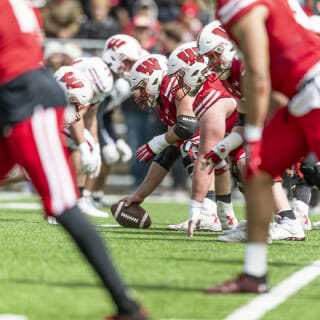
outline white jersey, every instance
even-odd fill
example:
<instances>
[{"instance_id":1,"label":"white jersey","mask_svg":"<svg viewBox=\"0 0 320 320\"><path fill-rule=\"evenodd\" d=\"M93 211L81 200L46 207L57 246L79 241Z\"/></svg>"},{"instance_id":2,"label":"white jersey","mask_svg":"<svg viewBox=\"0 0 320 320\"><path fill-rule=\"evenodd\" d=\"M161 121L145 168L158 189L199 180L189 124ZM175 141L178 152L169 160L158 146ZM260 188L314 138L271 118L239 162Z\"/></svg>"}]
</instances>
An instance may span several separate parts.
<instances>
[{"instance_id":1,"label":"white jersey","mask_svg":"<svg viewBox=\"0 0 320 320\"><path fill-rule=\"evenodd\" d=\"M92 100L92 105L100 104L111 92L114 82L112 74L108 67L101 58L95 57L83 57L73 61L72 66L80 70L86 74L87 78L91 81L93 88L94 92L94 96Z\"/></svg>"}]
</instances>

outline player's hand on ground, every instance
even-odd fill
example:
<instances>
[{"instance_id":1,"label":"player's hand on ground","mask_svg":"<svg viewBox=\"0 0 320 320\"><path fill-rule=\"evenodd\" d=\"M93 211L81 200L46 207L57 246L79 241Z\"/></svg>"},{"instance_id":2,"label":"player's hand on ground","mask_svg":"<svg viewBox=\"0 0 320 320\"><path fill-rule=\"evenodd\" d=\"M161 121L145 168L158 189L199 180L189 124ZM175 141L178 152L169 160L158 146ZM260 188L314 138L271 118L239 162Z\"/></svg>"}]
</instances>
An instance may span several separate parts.
<instances>
[{"instance_id":1,"label":"player's hand on ground","mask_svg":"<svg viewBox=\"0 0 320 320\"><path fill-rule=\"evenodd\" d=\"M145 163L149 161L151 157L155 155L155 154L150 147L148 143L145 143L137 149L136 154L136 158L139 162L143 162Z\"/></svg>"},{"instance_id":2,"label":"player's hand on ground","mask_svg":"<svg viewBox=\"0 0 320 320\"><path fill-rule=\"evenodd\" d=\"M189 221L188 224L188 229L186 235L188 237L193 237L193 234L196 227L196 222L194 221Z\"/></svg>"}]
</instances>

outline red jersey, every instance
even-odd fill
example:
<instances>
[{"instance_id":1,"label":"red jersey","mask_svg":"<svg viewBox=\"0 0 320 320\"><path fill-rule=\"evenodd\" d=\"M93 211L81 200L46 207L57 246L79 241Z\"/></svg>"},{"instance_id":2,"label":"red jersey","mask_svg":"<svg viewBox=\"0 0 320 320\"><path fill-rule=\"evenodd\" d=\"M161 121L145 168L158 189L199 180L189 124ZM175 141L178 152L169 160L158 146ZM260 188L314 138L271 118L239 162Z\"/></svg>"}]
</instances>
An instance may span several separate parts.
<instances>
[{"instance_id":1,"label":"red jersey","mask_svg":"<svg viewBox=\"0 0 320 320\"><path fill-rule=\"evenodd\" d=\"M298 3L294 0L227 0L217 0L217 16L231 37L230 29L232 25L251 10L258 5L263 5L267 7L270 12L266 21L266 28L269 40L270 68L271 81L273 89L282 93L290 98L296 93L297 87L306 74L316 63L320 61L320 43L316 34L308 28L309 24L308 19Z\"/></svg>"},{"instance_id":2,"label":"red jersey","mask_svg":"<svg viewBox=\"0 0 320 320\"><path fill-rule=\"evenodd\" d=\"M42 38L40 27L39 12L33 8L30 0L1 0L0 3L0 86L27 72L34 70L41 67L43 61L42 46L41 42Z\"/></svg>"},{"instance_id":3,"label":"red jersey","mask_svg":"<svg viewBox=\"0 0 320 320\"><path fill-rule=\"evenodd\" d=\"M223 98L231 98L234 100L235 108L236 108L237 103L235 99L225 88L216 74L212 74L205 82L198 92L193 103L193 110L199 121L202 115L220 99Z\"/></svg>"},{"instance_id":4,"label":"red jersey","mask_svg":"<svg viewBox=\"0 0 320 320\"><path fill-rule=\"evenodd\" d=\"M245 69L244 64L238 57L234 57L236 58L233 58L231 67L230 72L230 76L225 80L221 80L221 81L223 85L228 91L230 93L235 97L238 98L242 98L242 95L240 87L241 79L245 72Z\"/></svg>"},{"instance_id":5,"label":"red jersey","mask_svg":"<svg viewBox=\"0 0 320 320\"><path fill-rule=\"evenodd\" d=\"M168 126L172 126L176 124L177 122L177 114L175 102L175 98L171 92L171 90L176 84L177 86L177 78L175 77L169 77L165 76L162 81L160 88L161 103L158 107L158 113L160 118L163 122L164 124Z\"/></svg>"}]
</instances>

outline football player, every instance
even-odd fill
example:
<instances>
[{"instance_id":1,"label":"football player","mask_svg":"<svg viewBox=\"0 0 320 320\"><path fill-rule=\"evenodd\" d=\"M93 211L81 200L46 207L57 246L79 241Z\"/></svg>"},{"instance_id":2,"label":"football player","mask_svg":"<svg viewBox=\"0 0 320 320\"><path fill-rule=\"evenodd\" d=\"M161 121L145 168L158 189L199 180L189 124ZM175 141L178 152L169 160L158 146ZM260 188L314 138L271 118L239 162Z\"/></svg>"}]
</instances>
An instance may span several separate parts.
<instances>
[{"instance_id":1,"label":"football player","mask_svg":"<svg viewBox=\"0 0 320 320\"><path fill-rule=\"evenodd\" d=\"M192 236L199 209L210 184L210 180L214 178L213 171L209 174L201 169L201 161L207 152L210 145L217 143L225 136L226 132L230 132L238 119L237 110L237 100L224 88L216 74L212 73L208 79L204 75L206 65L203 59L197 57L196 46L196 42L183 45L179 47L169 56L168 63L168 76L178 80L171 90L172 94L178 101L185 96L190 95L195 97L192 106L194 114L199 122L201 134L198 157L195 166L192 179L192 191L189 214L189 226L187 234ZM223 186L228 186L228 190L230 195L230 178L229 167L224 160L216 167L217 171L224 172L223 177L224 177Z\"/></svg>"},{"instance_id":2,"label":"football player","mask_svg":"<svg viewBox=\"0 0 320 320\"><path fill-rule=\"evenodd\" d=\"M74 240L80 250L100 277L105 287L110 293L117 308L117 314L111 319L133 319L144 320L148 318L129 294L128 289L119 277L96 230L88 221L77 206L78 191L76 185L67 150L62 143L63 137L61 131L65 121L64 116L66 110L67 100L63 91L51 74L43 68L43 59L41 42L43 37L40 27L39 11L33 8L30 1L22 0L18 1L2 0L0 4L0 39L1 43L0 54L0 178L1 181L15 164L19 164L25 169L42 200L47 215L54 216Z\"/></svg>"},{"instance_id":3,"label":"football player","mask_svg":"<svg viewBox=\"0 0 320 320\"><path fill-rule=\"evenodd\" d=\"M95 182L93 189L92 196L98 206L109 206L105 199L103 189L108 175L113 165L120 160L125 163L130 160L132 156L132 150L123 139L119 138L114 129L112 118L114 108L118 106L131 95L130 86L128 82L129 72L132 66L142 55L146 54L136 39L130 36L122 34L117 34L110 37L106 40L102 57L103 61L109 69L113 79L114 84L111 92L100 105L97 115L98 123L98 131L103 160L101 173ZM88 191L85 192L90 195Z\"/></svg>"},{"instance_id":4,"label":"football player","mask_svg":"<svg viewBox=\"0 0 320 320\"><path fill-rule=\"evenodd\" d=\"M244 62L246 66L246 73L242 81L243 94L246 99L247 112L244 133L247 157L246 190L248 229L248 242L245 255L244 272L241 276L222 285L208 289L205 293L225 293L248 292L262 293L268 291L268 284L266 279L267 265L267 253L266 240L274 204L272 198L272 178L280 174L297 162L309 152L313 151L319 159L320 153L320 95L320 43L318 37L309 27L309 21L297 1L280 0L276 2L269 0L244 2L239 6L237 0L218 0L216 10L217 16L230 36L238 46L243 55ZM289 99L287 106L278 110L265 125L270 98L271 90L278 91Z\"/></svg>"},{"instance_id":5,"label":"football player","mask_svg":"<svg viewBox=\"0 0 320 320\"><path fill-rule=\"evenodd\" d=\"M170 169L174 162L179 156L179 150L173 146L182 141L191 138L198 133L198 122L194 115L192 108L193 98L186 96L179 101L175 100L171 90L177 83L175 77L169 79L166 75L167 71L166 58L160 55L151 55L137 61L130 73L130 82L133 90L136 96L136 102L144 111L149 111L158 106L158 113L160 118L168 127L168 131L164 134L155 137L147 143L138 148L136 158L141 161L148 161L152 156L157 155L154 160L151 166L147 176L134 195L130 196L126 204L133 202L140 202L149 194L153 191L155 187L159 184ZM221 231L221 226L220 221L216 214L217 210L215 200L215 196L212 188L207 194L200 210L200 215L197 219L197 230ZM228 229L233 228L237 222L231 206L231 210L219 210L224 213L223 228ZM188 226L188 221L175 225L168 226L168 230L187 230ZM152 186L150 193L149 192L149 186Z\"/></svg>"},{"instance_id":6,"label":"football player","mask_svg":"<svg viewBox=\"0 0 320 320\"><path fill-rule=\"evenodd\" d=\"M246 110L245 103L240 86L243 77L245 73L245 67L236 51L235 47L230 40L226 32L222 27L220 22L216 20L204 27L199 35L197 39L197 52L200 57L207 57L208 67L205 73L215 72L220 78L222 83L228 91L238 98L239 103L238 108L239 119L236 125L232 130L231 134L226 137L213 148L205 157L204 163L209 164L213 167L217 163L226 158L229 154L243 143L243 129L245 122L245 114ZM291 208L282 186L282 178L276 177L272 188L276 206L277 220L282 224L272 224L270 235L273 240L300 240L304 239L304 235L296 219L295 214ZM240 229L238 233L234 233L218 237L217 240L226 241L237 241L240 239L246 240L246 229ZM274 93L272 107L274 109L280 105L285 105L287 98ZM241 170L240 180L243 180L246 160L244 156L243 158L236 162L237 166L232 167L237 171ZM310 222L306 224L304 218L302 227L311 226ZM295 210L297 216L301 217L300 210ZM299 209L296 205L294 208Z\"/></svg>"}]
</instances>

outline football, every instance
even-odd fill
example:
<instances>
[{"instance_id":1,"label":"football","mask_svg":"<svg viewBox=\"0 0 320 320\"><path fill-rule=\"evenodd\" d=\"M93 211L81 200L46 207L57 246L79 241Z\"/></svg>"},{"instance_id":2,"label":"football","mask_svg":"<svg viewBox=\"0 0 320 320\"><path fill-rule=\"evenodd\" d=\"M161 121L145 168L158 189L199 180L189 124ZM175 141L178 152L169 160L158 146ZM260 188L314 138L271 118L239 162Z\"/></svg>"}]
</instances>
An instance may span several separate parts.
<instances>
[{"instance_id":1,"label":"football","mask_svg":"<svg viewBox=\"0 0 320 320\"><path fill-rule=\"evenodd\" d=\"M146 229L151 226L151 221L150 217L144 208L139 205L134 203L127 207L124 206L125 202L123 201L119 201L111 206L111 211L116 221L122 226L126 228L141 228Z\"/></svg>"}]
</instances>

